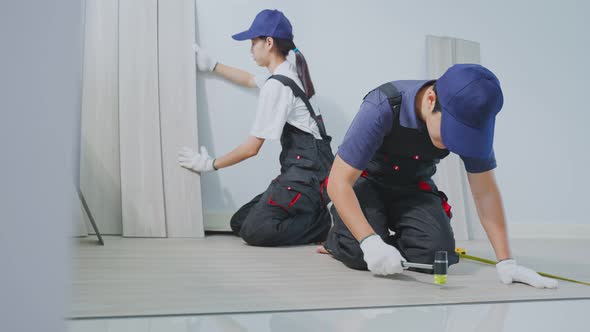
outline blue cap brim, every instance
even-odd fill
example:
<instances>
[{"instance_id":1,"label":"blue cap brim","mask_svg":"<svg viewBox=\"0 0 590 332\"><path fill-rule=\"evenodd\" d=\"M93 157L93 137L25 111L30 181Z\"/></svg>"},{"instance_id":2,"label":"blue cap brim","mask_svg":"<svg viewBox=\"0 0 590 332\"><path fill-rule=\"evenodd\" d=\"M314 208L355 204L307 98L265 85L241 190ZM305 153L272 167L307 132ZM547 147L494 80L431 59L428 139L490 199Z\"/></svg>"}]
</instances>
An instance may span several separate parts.
<instances>
[{"instance_id":1,"label":"blue cap brim","mask_svg":"<svg viewBox=\"0 0 590 332\"><path fill-rule=\"evenodd\" d=\"M234 40L241 41L253 39L259 36L249 30L247 30L233 35L232 36L232 37Z\"/></svg>"},{"instance_id":2,"label":"blue cap brim","mask_svg":"<svg viewBox=\"0 0 590 332\"><path fill-rule=\"evenodd\" d=\"M443 143L450 151L461 156L484 159L490 156L493 146L493 138L494 134L495 118L491 119L480 128L473 128L465 125L457 120L447 111L446 112L443 106L441 122L441 135Z\"/></svg>"}]
</instances>

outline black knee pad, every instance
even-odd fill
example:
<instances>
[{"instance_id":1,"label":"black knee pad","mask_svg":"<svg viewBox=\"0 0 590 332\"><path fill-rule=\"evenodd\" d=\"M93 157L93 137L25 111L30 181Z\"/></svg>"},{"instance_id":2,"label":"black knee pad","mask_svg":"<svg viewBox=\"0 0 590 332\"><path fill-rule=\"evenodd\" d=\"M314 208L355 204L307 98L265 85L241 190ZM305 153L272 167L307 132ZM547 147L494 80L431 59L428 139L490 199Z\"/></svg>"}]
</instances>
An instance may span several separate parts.
<instances>
[{"instance_id":1,"label":"black knee pad","mask_svg":"<svg viewBox=\"0 0 590 332\"><path fill-rule=\"evenodd\" d=\"M274 246L283 245L277 242L276 232L269 228L268 224L261 223L260 221L253 218L246 218L242 224L239 232L239 236L248 244L254 246L270 247Z\"/></svg>"}]
</instances>

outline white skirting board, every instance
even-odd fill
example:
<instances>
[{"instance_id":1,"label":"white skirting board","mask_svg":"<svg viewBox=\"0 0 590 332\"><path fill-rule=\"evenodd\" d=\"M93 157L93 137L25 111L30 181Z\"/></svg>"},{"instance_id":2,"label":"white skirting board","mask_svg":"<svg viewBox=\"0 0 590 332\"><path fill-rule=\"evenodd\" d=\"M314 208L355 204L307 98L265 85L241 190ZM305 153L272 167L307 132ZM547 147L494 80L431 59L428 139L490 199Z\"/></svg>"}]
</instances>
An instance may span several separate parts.
<instances>
[{"instance_id":1,"label":"white skirting board","mask_svg":"<svg viewBox=\"0 0 590 332\"><path fill-rule=\"evenodd\" d=\"M590 240L590 224L567 223L563 224L554 224L514 223L509 219L508 225L509 237L512 239L586 239ZM204 216L204 225L206 231L231 232L230 221L233 213L216 212L210 211L205 211ZM487 240L486 233L482 231L473 234L473 240ZM479 224L479 218L469 222L475 224Z\"/></svg>"},{"instance_id":2,"label":"white skirting board","mask_svg":"<svg viewBox=\"0 0 590 332\"><path fill-rule=\"evenodd\" d=\"M522 223L516 224L508 223L508 231L511 239L586 239L590 240L590 224L580 224L572 223L560 224L556 223L552 224L548 224Z\"/></svg>"},{"instance_id":3,"label":"white skirting board","mask_svg":"<svg viewBox=\"0 0 590 332\"><path fill-rule=\"evenodd\" d=\"M230 222L233 213L216 212L212 212L204 211L204 227L206 231L231 231Z\"/></svg>"},{"instance_id":4,"label":"white skirting board","mask_svg":"<svg viewBox=\"0 0 590 332\"><path fill-rule=\"evenodd\" d=\"M180 167L177 161L179 147L188 146L198 150L196 92L196 68L194 52L192 46L195 35L195 14L194 1L182 0L167 0L158 2L158 30L160 115L164 192L166 207L166 224L168 237L204 237L200 179L200 175Z\"/></svg>"},{"instance_id":5,"label":"white skirting board","mask_svg":"<svg viewBox=\"0 0 590 332\"><path fill-rule=\"evenodd\" d=\"M166 237L166 232L161 147L159 105L158 76L158 57L157 0L119 0L119 109L122 213L123 217L123 236Z\"/></svg>"},{"instance_id":6,"label":"white skirting board","mask_svg":"<svg viewBox=\"0 0 590 332\"><path fill-rule=\"evenodd\" d=\"M80 185L82 192L100 231L106 234L121 234L122 229L121 218L121 189L119 149L118 74L118 0L86 0L84 58L82 100L80 157ZM86 213L81 213L87 226L89 225Z\"/></svg>"}]
</instances>

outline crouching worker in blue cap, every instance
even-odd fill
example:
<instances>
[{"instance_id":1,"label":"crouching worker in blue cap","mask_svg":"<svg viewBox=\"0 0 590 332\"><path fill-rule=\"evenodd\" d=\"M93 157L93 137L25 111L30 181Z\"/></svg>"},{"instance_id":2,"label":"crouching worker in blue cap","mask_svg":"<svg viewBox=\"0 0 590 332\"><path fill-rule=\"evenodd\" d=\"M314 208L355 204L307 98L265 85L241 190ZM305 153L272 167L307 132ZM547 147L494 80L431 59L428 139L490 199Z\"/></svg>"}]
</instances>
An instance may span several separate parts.
<instances>
[{"instance_id":1,"label":"crouching worker in blue cap","mask_svg":"<svg viewBox=\"0 0 590 332\"><path fill-rule=\"evenodd\" d=\"M179 154L179 162L181 166L201 173L231 166L256 155L266 140L281 140L282 150L279 159L281 167L280 175L270 183L266 191L256 196L233 215L230 224L234 233L240 236L249 244L259 246L273 246L315 243L324 241L330 228L331 220L327 207L328 199L326 189L327 179L334 157L330 145L331 137L327 135L324 124L313 99L315 92L305 59L293 42L292 26L283 13L277 10L263 10L255 18L250 28L243 32L233 35L233 39L240 41L251 40L251 53L256 63L268 69L272 76L256 77L247 72L219 63L195 45L198 69L202 71L212 71L237 84L251 88L260 88L259 102L250 135L243 143L230 152L216 159L210 156L203 146L199 152L184 147ZM291 50L296 54L296 66L287 61L286 57Z\"/></svg>"},{"instance_id":2,"label":"crouching worker in blue cap","mask_svg":"<svg viewBox=\"0 0 590 332\"><path fill-rule=\"evenodd\" d=\"M502 283L522 282L538 288L557 288L556 280L543 277L529 269L516 264L510 253L502 201L494 176L496 162L492 148L495 119L503 104L503 96L499 81L493 73L478 64L459 64L451 67L436 81L395 81L384 84L367 94L339 149L331 171L328 192L334 204L331 211L334 217L334 224L323 247L318 248L319 252L328 253L352 269L368 269L379 276L402 273L401 261L432 264L436 251L447 251L449 264L456 264L459 258L455 251L455 241L450 223L451 209L444 194L439 191L431 178L435 173L437 163L451 152L458 154L464 162L473 196L481 222L498 258L497 273Z\"/></svg>"}]
</instances>

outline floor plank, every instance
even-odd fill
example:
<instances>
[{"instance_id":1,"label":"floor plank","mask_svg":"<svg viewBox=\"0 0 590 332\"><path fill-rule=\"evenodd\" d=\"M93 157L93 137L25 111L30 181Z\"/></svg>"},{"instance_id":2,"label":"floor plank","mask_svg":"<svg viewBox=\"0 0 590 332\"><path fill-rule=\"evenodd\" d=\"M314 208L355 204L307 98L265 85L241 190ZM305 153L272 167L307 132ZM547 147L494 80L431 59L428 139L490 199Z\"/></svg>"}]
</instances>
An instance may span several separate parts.
<instances>
[{"instance_id":1,"label":"floor plank","mask_svg":"<svg viewBox=\"0 0 590 332\"><path fill-rule=\"evenodd\" d=\"M204 237L201 194L200 175L180 167L178 163L178 150L185 145L198 150L196 94L196 72L195 55L193 50L195 19L194 1L160 1L158 6L159 74L161 135L162 147L164 191L166 207L166 224L168 237Z\"/></svg>"},{"instance_id":2,"label":"floor plank","mask_svg":"<svg viewBox=\"0 0 590 332\"><path fill-rule=\"evenodd\" d=\"M104 234L122 234L121 190L119 136L118 87L118 0L87 0L86 5L84 69L82 96L80 168L80 186L93 217L100 231ZM90 225L86 213L81 213L88 225ZM87 228L92 231L92 227Z\"/></svg>"},{"instance_id":3,"label":"floor plank","mask_svg":"<svg viewBox=\"0 0 590 332\"><path fill-rule=\"evenodd\" d=\"M119 20L120 24L119 43L119 87L120 160L123 236L166 237L164 197L163 190L158 85L157 16L157 0L119 0Z\"/></svg>"}]
</instances>

